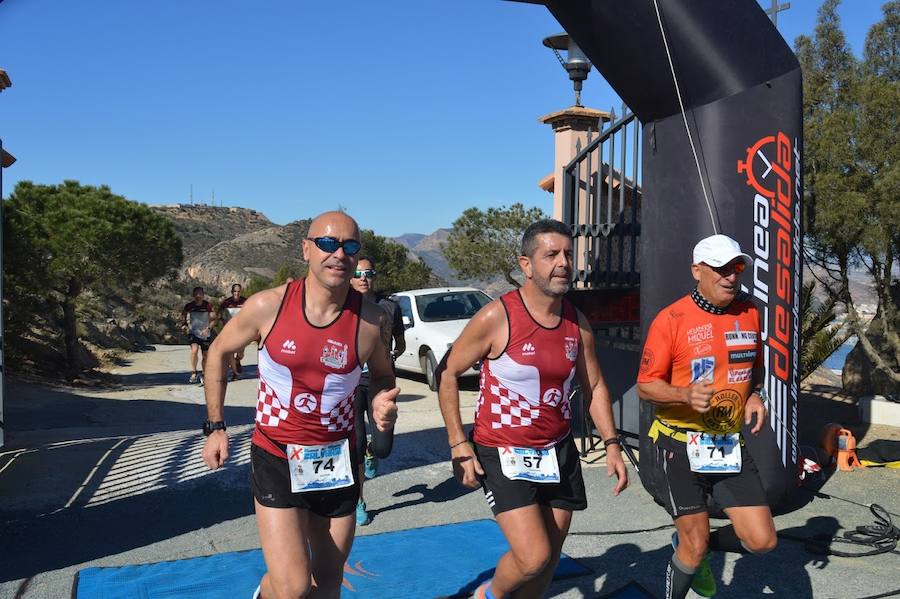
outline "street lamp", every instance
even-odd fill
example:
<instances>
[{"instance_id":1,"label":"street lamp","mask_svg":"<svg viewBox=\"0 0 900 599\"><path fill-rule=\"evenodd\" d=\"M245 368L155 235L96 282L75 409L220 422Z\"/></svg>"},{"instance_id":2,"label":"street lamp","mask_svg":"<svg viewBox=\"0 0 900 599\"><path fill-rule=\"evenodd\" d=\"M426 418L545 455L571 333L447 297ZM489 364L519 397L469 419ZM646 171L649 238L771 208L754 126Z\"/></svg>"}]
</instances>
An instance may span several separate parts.
<instances>
[{"instance_id":1,"label":"street lamp","mask_svg":"<svg viewBox=\"0 0 900 599\"><path fill-rule=\"evenodd\" d=\"M0 275L0 447L4 446L3 402L5 394L5 355L3 319L3 279ZM11 166L17 159L2 147L2 139L0 139L0 225L3 221L2 182L2 170ZM0 69L0 91L10 87L12 82L5 70ZM0 226L0 274L3 270L3 256L2 249L3 245L2 232L2 226Z\"/></svg>"},{"instance_id":2,"label":"street lamp","mask_svg":"<svg viewBox=\"0 0 900 599\"><path fill-rule=\"evenodd\" d=\"M553 50L560 63L568 73L570 80L572 80L575 93L575 106L582 106L581 101L582 82L587 79L592 66L586 55L571 38L566 32L544 38L543 45ZM565 61L559 51L566 51L567 56Z\"/></svg>"}]
</instances>

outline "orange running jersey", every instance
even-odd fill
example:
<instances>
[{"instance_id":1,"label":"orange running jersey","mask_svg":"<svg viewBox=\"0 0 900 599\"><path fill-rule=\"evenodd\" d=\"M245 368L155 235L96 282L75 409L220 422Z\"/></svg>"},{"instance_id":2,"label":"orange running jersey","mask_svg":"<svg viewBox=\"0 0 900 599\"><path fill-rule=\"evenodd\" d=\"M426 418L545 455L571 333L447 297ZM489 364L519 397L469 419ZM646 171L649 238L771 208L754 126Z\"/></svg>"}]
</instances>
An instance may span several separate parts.
<instances>
[{"instance_id":1,"label":"orange running jersey","mask_svg":"<svg viewBox=\"0 0 900 599\"><path fill-rule=\"evenodd\" d=\"M656 416L670 426L690 430L700 430L711 433L739 432L743 423L744 404L752 391L754 369L763 366L758 310L745 294L741 294L721 313L715 314L707 303L707 309L701 308L691 295L683 297L661 311L653 321L647 334L637 381L641 383L663 380L677 387L686 387L701 381L712 384L715 391L709 412L700 413L683 404L657 406Z\"/></svg>"}]
</instances>

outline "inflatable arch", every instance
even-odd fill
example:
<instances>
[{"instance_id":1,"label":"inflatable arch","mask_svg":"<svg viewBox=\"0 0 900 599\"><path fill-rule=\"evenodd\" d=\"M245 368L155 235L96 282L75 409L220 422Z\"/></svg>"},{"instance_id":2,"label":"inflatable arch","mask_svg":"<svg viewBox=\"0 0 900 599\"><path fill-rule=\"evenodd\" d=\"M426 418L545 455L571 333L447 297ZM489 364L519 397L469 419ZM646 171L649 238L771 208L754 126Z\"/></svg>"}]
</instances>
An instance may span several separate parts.
<instances>
[{"instance_id":1,"label":"inflatable arch","mask_svg":"<svg viewBox=\"0 0 900 599\"><path fill-rule=\"evenodd\" d=\"M802 78L798 61L756 0L620 0L525 0L545 5L643 124L641 263L641 324L644 332L659 310L684 294L692 286L689 270L693 245L701 238L718 232L733 236L754 259L754 266L741 281L761 310L770 425L757 437L746 435L772 506L780 504L796 486L799 451L797 440L798 407L799 295L802 283ZM641 482L656 499L660 494L650 473L657 469L647 462L655 452L641 450ZM642 450L654 408L641 401Z\"/></svg>"}]
</instances>

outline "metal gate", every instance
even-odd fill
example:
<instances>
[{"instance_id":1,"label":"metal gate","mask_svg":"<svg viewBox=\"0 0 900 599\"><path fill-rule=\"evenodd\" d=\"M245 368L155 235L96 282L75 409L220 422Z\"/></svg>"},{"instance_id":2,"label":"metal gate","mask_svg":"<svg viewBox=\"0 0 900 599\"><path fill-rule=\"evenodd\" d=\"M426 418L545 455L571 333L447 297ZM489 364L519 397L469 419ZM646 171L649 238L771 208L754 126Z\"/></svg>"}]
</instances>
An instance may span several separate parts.
<instances>
[{"instance_id":1,"label":"metal gate","mask_svg":"<svg viewBox=\"0 0 900 599\"><path fill-rule=\"evenodd\" d=\"M563 170L563 222L571 226L575 257L572 298L588 317L599 337L611 341L637 341L639 325L640 247L640 216L642 193L640 179L641 124L632 113L623 107L624 115L617 120L614 113L608 125L595 134L589 130L585 148L576 147L579 152Z\"/></svg>"},{"instance_id":2,"label":"metal gate","mask_svg":"<svg viewBox=\"0 0 900 599\"><path fill-rule=\"evenodd\" d=\"M642 194L641 182L641 124L632 113L623 107L623 116L618 119L613 114L608 125L595 134L589 129L584 149L576 145L577 154L563 170L563 221L571 227L575 257L572 291L568 295L590 321L597 344L596 350L613 402L618 431L632 462L638 464L629 449L636 446L639 427L639 402L635 388L640 348L640 218ZM582 455L593 448L597 440L587 411L581 404L580 417L581 431L592 433L582 435Z\"/></svg>"}]
</instances>

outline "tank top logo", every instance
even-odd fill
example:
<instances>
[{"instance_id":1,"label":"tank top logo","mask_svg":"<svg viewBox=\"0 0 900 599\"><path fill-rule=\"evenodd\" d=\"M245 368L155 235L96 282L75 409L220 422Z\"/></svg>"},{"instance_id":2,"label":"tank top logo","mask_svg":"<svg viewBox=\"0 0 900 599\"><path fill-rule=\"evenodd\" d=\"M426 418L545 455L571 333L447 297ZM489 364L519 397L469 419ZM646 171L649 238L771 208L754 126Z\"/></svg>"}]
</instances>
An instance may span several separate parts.
<instances>
[{"instance_id":1,"label":"tank top logo","mask_svg":"<svg viewBox=\"0 0 900 599\"><path fill-rule=\"evenodd\" d=\"M565 337L564 344L565 342L565 352L566 358L570 361L574 362L577 360L578 350L578 340L574 338L570 337Z\"/></svg>"},{"instance_id":2,"label":"tank top logo","mask_svg":"<svg viewBox=\"0 0 900 599\"><path fill-rule=\"evenodd\" d=\"M321 363L333 369L342 369L348 364L347 360L348 346L343 343L328 339L325 346L322 349L322 355L320 359Z\"/></svg>"},{"instance_id":3,"label":"tank top logo","mask_svg":"<svg viewBox=\"0 0 900 599\"><path fill-rule=\"evenodd\" d=\"M318 405L318 401L314 395L310 393L301 393L294 398L293 402L296 409L302 413L308 414L314 411Z\"/></svg>"},{"instance_id":4,"label":"tank top logo","mask_svg":"<svg viewBox=\"0 0 900 599\"><path fill-rule=\"evenodd\" d=\"M554 407L558 406L563 396L563 394L561 390L557 388L550 388L545 391L542 398L543 403L548 405Z\"/></svg>"}]
</instances>

